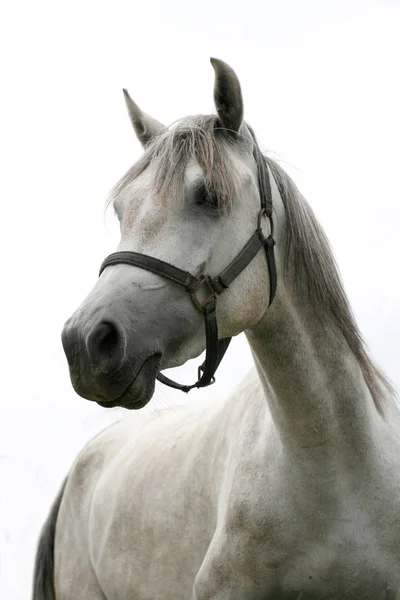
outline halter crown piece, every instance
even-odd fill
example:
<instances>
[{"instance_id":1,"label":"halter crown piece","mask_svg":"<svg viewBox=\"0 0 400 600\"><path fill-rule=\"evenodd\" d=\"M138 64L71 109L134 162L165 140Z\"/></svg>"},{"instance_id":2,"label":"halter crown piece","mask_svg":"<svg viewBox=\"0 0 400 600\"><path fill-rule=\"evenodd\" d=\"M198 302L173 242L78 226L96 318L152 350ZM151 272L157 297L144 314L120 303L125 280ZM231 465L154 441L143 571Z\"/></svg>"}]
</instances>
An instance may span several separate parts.
<instances>
[{"instance_id":1,"label":"halter crown piece","mask_svg":"<svg viewBox=\"0 0 400 600\"><path fill-rule=\"evenodd\" d=\"M119 264L126 264L146 270L168 279L181 286L189 293L195 307L204 315L206 339L206 355L204 363L198 368L198 379L193 385L183 385L173 381L161 373L157 375L157 380L168 386L187 393L194 388L207 387L215 382L215 373L228 348L231 338L218 339L218 329L216 317L216 307L217 297L228 288L235 279L248 265L258 253L260 249L264 247L269 275L270 284L269 307L274 299L277 286L277 277L274 250L275 245L272 213L273 209L269 171L259 148L255 145L254 153L258 168L258 180L261 203L261 207L257 220L257 228L246 244L228 266L218 276L213 277L203 274L197 277L168 263L148 255L129 251L121 251L110 254L101 265L99 276L107 267ZM262 218L268 219L270 224L270 233L266 238L262 231Z\"/></svg>"}]
</instances>

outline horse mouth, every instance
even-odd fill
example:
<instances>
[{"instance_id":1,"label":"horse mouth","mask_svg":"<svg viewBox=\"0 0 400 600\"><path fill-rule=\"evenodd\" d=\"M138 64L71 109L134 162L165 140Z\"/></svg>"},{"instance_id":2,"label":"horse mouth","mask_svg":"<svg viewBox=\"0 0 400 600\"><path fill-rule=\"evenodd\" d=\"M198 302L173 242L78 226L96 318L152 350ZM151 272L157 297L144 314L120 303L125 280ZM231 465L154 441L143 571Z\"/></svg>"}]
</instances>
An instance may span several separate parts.
<instances>
[{"instance_id":1,"label":"horse mouth","mask_svg":"<svg viewBox=\"0 0 400 600\"><path fill-rule=\"evenodd\" d=\"M161 353L156 353L145 360L140 368L138 373L128 386L126 390L115 400L108 402L96 399L97 404L105 408L120 407L131 410L137 410L143 408L151 399L153 395L155 387L156 379L158 373L161 360Z\"/></svg>"}]
</instances>

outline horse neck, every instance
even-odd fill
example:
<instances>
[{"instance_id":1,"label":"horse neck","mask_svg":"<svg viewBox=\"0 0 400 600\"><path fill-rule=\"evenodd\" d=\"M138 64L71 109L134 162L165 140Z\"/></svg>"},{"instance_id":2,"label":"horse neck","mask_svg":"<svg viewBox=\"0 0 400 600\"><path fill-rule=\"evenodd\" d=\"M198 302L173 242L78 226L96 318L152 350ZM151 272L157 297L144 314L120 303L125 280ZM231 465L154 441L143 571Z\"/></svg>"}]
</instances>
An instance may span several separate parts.
<instances>
[{"instance_id":1,"label":"horse neck","mask_svg":"<svg viewBox=\"0 0 400 600\"><path fill-rule=\"evenodd\" d=\"M265 316L247 335L273 420L281 440L286 447L295 451L297 455L304 450L325 447L324 451L328 452L339 447L341 452L364 451L371 438L371 427L374 421L380 418L358 362L340 331L315 317L315 312L307 305L290 296L281 287L281 291Z\"/></svg>"},{"instance_id":2,"label":"horse neck","mask_svg":"<svg viewBox=\"0 0 400 600\"><path fill-rule=\"evenodd\" d=\"M365 380L358 360L349 346L337 322L321 312L307 292L281 273L283 260L279 252L283 245L280 233L286 221L284 205L274 180L272 180L273 203L277 227L278 273L278 292L271 306L258 324L246 333L263 387L267 403L281 441L298 455L303 450L318 447L329 453L332 448L355 456L356 452L362 452L375 436L371 432L382 420Z\"/></svg>"}]
</instances>

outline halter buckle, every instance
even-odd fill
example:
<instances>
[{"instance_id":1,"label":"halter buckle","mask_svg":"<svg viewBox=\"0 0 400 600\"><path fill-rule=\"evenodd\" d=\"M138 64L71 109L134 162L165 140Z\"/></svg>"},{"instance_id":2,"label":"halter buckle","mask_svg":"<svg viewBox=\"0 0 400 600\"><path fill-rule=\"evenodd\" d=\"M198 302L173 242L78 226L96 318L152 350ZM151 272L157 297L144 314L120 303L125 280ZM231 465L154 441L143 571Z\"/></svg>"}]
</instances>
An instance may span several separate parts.
<instances>
[{"instance_id":1,"label":"halter buckle","mask_svg":"<svg viewBox=\"0 0 400 600\"><path fill-rule=\"evenodd\" d=\"M202 276L199 280L196 286L190 291L191 298L196 308L202 313L206 312L206 308L211 302L215 302L216 298L216 292L213 286L211 278L208 276ZM200 289L204 286L203 290Z\"/></svg>"}]
</instances>

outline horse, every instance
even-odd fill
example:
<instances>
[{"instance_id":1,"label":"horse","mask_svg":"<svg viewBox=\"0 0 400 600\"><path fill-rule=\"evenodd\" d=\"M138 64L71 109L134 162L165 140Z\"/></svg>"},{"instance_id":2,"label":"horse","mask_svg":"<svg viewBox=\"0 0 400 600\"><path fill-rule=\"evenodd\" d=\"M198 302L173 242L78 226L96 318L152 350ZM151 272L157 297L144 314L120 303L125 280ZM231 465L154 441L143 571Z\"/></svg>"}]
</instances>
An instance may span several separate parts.
<instances>
[{"instance_id":1,"label":"horse","mask_svg":"<svg viewBox=\"0 0 400 600\"><path fill-rule=\"evenodd\" d=\"M73 464L43 528L36 553L33 600L156 600L228 600L242 598L270 600L301 598L356 600L395 598L400 586L400 414L393 387L371 358L351 310L328 240L309 205L280 165L262 153L253 130L244 120L242 88L234 70L220 59L211 59L215 77L214 94L216 114L186 117L167 127L143 112L124 89L131 124L144 148L143 155L113 188L110 199L120 223L121 238L118 250L104 260L98 282L63 328L62 339L74 389L79 395L104 407L123 407L134 410L127 418L107 428L87 444ZM162 419L140 409L152 399L156 378L185 392L211 384L230 339L243 331L248 339L255 365L236 391L225 400L201 402L165 409ZM195 383L187 387L169 379L161 372L198 356L207 350Z\"/></svg>"}]
</instances>

